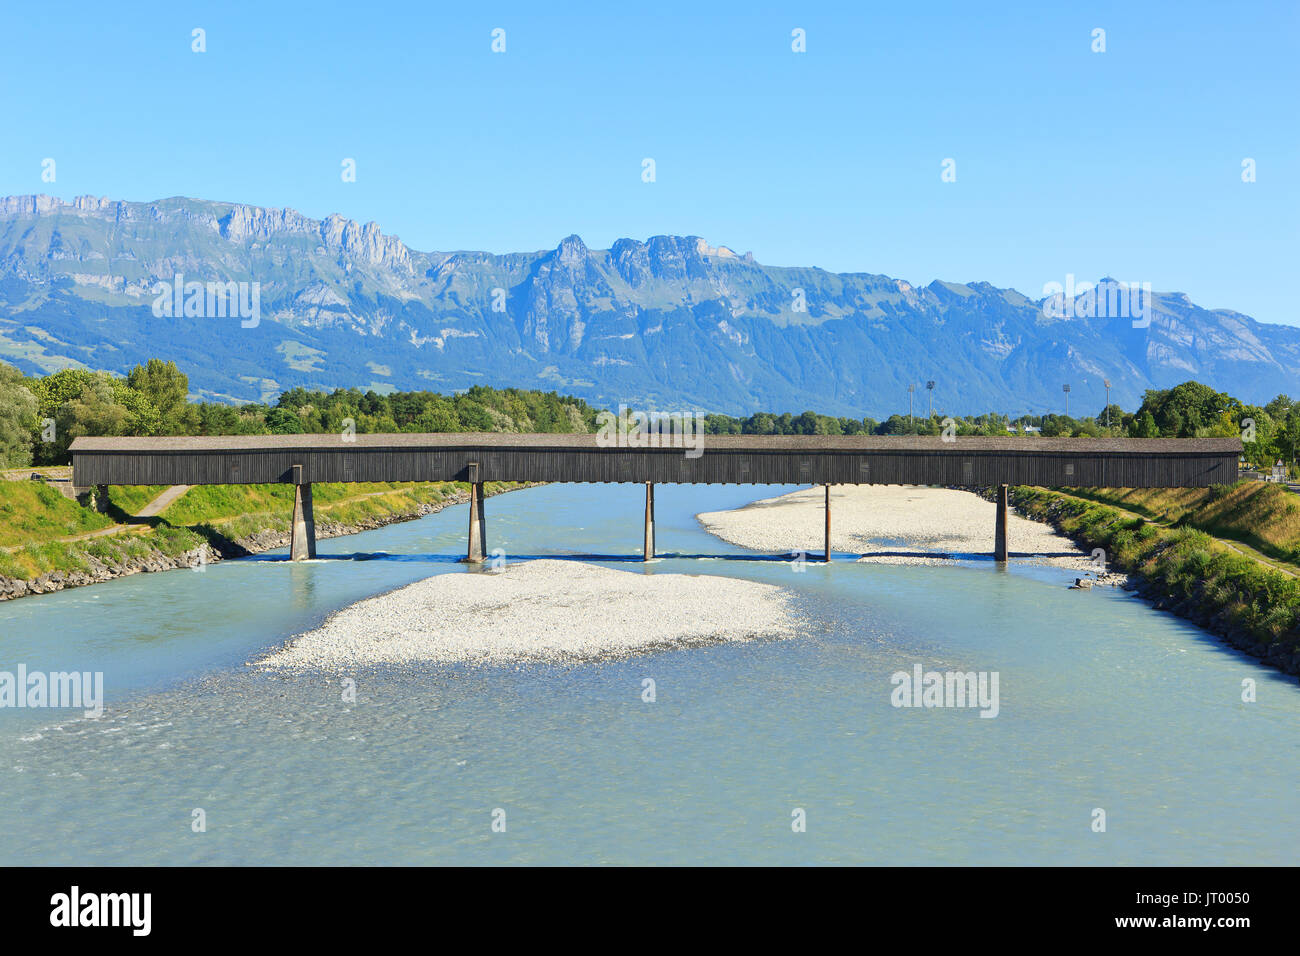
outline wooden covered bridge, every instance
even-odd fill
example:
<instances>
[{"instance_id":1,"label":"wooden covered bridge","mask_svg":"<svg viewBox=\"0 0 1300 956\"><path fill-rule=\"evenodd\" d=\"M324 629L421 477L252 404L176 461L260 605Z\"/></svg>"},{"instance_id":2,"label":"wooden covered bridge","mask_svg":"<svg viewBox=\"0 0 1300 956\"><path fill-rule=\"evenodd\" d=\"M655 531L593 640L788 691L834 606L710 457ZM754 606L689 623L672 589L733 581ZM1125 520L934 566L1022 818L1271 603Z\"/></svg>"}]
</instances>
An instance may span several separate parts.
<instances>
[{"instance_id":1,"label":"wooden covered bridge","mask_svg":"<svg viewBox=\"0 0 1300 956\"><path fill-rule=\"evenodd\" d=\"M830 486L837 484L888 484L999 487L994 557L1006 560L1007 488L1014 484L1060 487L1196 487L1235 482L1242 445L1238 439L1062 439L1025 437L831 436L695 436L696 447L683 447L682 436L647 435L616 442L595 434L434 433L430 434L287 435L142 438L75 438L71 447L74 486L292 483L295 488L291 557L296 560L315 556L312 482L459 481L471 485L467 560L482 561L486 550L483 484L488 481L634 483L645 485L645 558L654 556L654 485L661 483L791 484L826 486L826 560L830 558Z\"/></svg>"}]
</instances>

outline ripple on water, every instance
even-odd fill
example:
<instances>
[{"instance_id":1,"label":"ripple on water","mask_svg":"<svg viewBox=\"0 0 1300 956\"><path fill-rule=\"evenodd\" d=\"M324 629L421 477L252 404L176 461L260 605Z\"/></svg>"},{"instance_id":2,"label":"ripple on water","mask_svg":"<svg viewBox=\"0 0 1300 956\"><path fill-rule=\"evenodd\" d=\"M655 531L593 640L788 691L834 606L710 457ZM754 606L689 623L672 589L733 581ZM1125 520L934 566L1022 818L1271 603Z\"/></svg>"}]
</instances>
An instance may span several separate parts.
<instances>
[{"instance_id":1,"label":"ripple on water","mask_svg":"<svg viewBox=\"0 0 1300 956\"><path fill-rule=\"evenodd\" d=\"M203 663L201 677L176 676L110 700L103 718L1 723L0 823L6 823L0 863L76 864L771 863L1216 864L1225 860L1290 864L1300 850L1297 762L1278 758L1294 750L1300 690L1193 628L1119 593L1067 592L1070 571L1022 565L997 574L986 564L930 568L838 563L793 575L784 562L729 560L661 558L653 573L720 574L796 591L796 637L651 650L614 659L470 664L417 662L351 668L348 673L264 673L241 662L315 626L341 605L429 574L432 564L392 560L216 565L207 573L136 583L74 613L51 595L47 644L90 633L116 654L146 648L120 666L125 674L169 655ZM544 555L557 539L580 553L616 554L627 549L627 489L556 486L493 500L492 528L515 552ZM1001 673L1001 712L993 721L971 711L892 708L890 674L914 665ZM716 555L719 544L695 528L694 511L733 507L748 490L665 488L658 495L661 541L686 554ZM415 523L347 544L348 550L450 555L461 543L463 514ZM1088 828L1092 807L1105 806L1112 825L1102 841ZM1247 675L1260 682L1259 703L1242 705L1239 682ZM205 627L175 614L205 603L214 608ZM790 813L805 808L809 830L792 839ZM508 814L508 834L490 832L495 807ZM206 811L207 833L190 829L196 808ZM343 676L356 681L356 702L343 700ZM654 680L654 703L644 700L646 679Z\"/></svg>"}]
</instances>

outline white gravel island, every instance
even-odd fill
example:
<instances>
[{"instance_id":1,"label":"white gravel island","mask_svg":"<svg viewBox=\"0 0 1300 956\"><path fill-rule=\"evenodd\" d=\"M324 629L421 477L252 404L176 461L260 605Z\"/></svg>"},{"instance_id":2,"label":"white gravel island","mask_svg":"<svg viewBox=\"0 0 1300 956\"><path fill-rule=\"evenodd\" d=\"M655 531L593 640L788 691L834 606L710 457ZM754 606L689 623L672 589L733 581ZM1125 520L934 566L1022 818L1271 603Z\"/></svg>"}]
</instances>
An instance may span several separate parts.
<instances>
[{"instance_id":1,"label":"white gravel island","mask_svg":"<svg viewBox=\"0 0 1300 956\"><path fill-rule=\"evenodd\" d=\"M936 487L879 485L844 485L831 487L832 550L863 555L860 561L917 565L945 564L967 555L989 555L993 551L996 505L970 492ZM819 486L778 497L760 500L737 510L702 513L697 516L705 530L725 540L759 552L780 553L806 552L811 557L820 556L824 547L824 488ZM1050 526L1012 514L1008 516L1009 551L1037 556L1029 559L1078 570L1091 570L1091 558Z\"/></svg>"},{"instance_id":2,"label":"white gravel island","mask_svg":"<svg viewBox=\"0 0 1300 956\"><path fill-rule=\"evenodd\" d=\"M344 669L366 664L555 661L622 655L655 648L792 636L795 632L793 594L778 586L720 576L630 572L569 560L536 560L509 564L502 570L441 574L359 602L334 613L320 628L303 634L255 664L267 670Z\"/></svg>"}]
</instances>

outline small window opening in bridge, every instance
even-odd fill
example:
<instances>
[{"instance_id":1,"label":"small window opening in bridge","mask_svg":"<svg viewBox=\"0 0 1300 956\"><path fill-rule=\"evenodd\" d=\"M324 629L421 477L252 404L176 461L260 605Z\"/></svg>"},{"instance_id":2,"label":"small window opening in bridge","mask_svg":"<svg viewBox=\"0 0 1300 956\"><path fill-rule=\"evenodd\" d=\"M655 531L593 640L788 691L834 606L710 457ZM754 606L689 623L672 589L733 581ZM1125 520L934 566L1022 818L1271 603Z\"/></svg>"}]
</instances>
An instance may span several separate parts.
<instances>
[{"instance_id":1,"label":"small window opening in bridge","mask_svg":"<svg viewBox=\"0 0 1300 956\"><path fill-rule=\"evenodd\" d=\"M1075 472L1075 468L1073 463L1065 463L1065 475L1070 477L1074 476Z\"/></svg>"},{"instance_id":2,"label":"small window opening in bridge","mask_svg":"<svg viewBox=\"0 0 1300 956\"><path fill-rule=\"evenodd\" d=\"M870 475L870 462L866 460L861 460L859 466L859 471L861 476L866 477Z\"/></svg>"},{"instance_id":3,"label":"small window opening in bridge","mask_svg":"<svg viewBox=\"0 0 1300 956\"><path fill-rule=\"evenodd\" d=\"M968 482L973 480L973 462L968 460L962 463L963 480Z\"/></svg>"},{"instance_id":4,"label":"small window opening in bridge","mask_svg":"<svg viewBox=\"0 0 1300 956\"><path fill-rule=\"evenodd\" d=\"M811 474L811 462L806 459L801 460L799 465L800 477L807 480Z\"/></svg>"},{"instance_id":5,"label":"small window opening in bridge","mask_svg":"<svg viewBox=\"0 0 1300 956\"><path fill-rule=\"evenodd\" d=\"M738 465L740 474L744 475L748 475L750 470L750 460L746 457L742 457L738 459Z\"/></svg>"},{"instance_id":6,"label":"small window opening in bridge","mask_svg":"<svg viewBox=\"0 0 1300 956\"><path fill-rule=\"evenodd\" d=\"M355 480L355 457L350 455L343 458L343 473L345 481L351 481Z\"/></svg>"},{"instance_id":7,"label":"small window opening in bridge","mask_svg":"<svg viewBox=\"0 0 1300 956\"><path fill-rule=\"evenodd\" d=\"M237 460L232 459L228 463L228 473L230 478L234 479L238 478L240 473L240 466Z\"/></svg>"}]
</instances>

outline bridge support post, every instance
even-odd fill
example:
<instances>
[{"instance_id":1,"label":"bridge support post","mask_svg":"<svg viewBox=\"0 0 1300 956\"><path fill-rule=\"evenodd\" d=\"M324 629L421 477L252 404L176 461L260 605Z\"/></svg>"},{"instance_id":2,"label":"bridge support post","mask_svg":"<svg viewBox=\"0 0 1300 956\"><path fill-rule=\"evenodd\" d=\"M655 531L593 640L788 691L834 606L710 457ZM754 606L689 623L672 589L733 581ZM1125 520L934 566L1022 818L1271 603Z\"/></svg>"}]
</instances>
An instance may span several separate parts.
<instances>
[{"instance_id":1,"label":"bridge support post","mask_svg":"<svg viewBox=\"0 0 1300 956\"><path fill-rule=\"evenodd\" d=\"M1004 563L1008 560L1008 549L1007 532L1009 487L1006 483L998 486L996 505L997 509L996 520L994 557L997 562Z\"/></svg>"},{"instance_id":2,"label":"bridge support post","mask_svg":"<svg viewBox=\"0 0 1300 956\"><path fill-rule=\"evenodd\" d=\"M467 555L465 560L469 563L483 563L485 559L485 528L484 487L482 482L470 481L470 506ZM472 472L477 478L477 469L473 467Z\"/></svg>"},{"instance_id":3,"label":"bridge support post","mask_svg":"<svg viewBox=\"0 0 1300 956\"><path fill-rule=\"evenodd\" d=\"M824 548L824 560L829 563L831 560L831 504L830 499L831 487L828 483L825 487L825 525Z\"/></svg>"},{"instance_id":4,"label":"bridge support post","mask_svg":"<svg viewBox=\"0 0 1300 956\"><path fill-rule=\"evenodd\" d=\"M294 499L293 515L291 529L291 561L298 561L316 557L316 546L312 492L311 483L302 482L302 465L293 465Z\"/></svg>"},{"instance_id":5,"label":"bridge support post","mask_svg":"<svg viewBox=\"0 0 1300 956\"><path fill-rule=\"evenodd\" d=\"M644 538L643 560L648 561L655 557L655 529L654 506L654 486L653 482L646 482Z\"/></svg>"}]
</instances>

